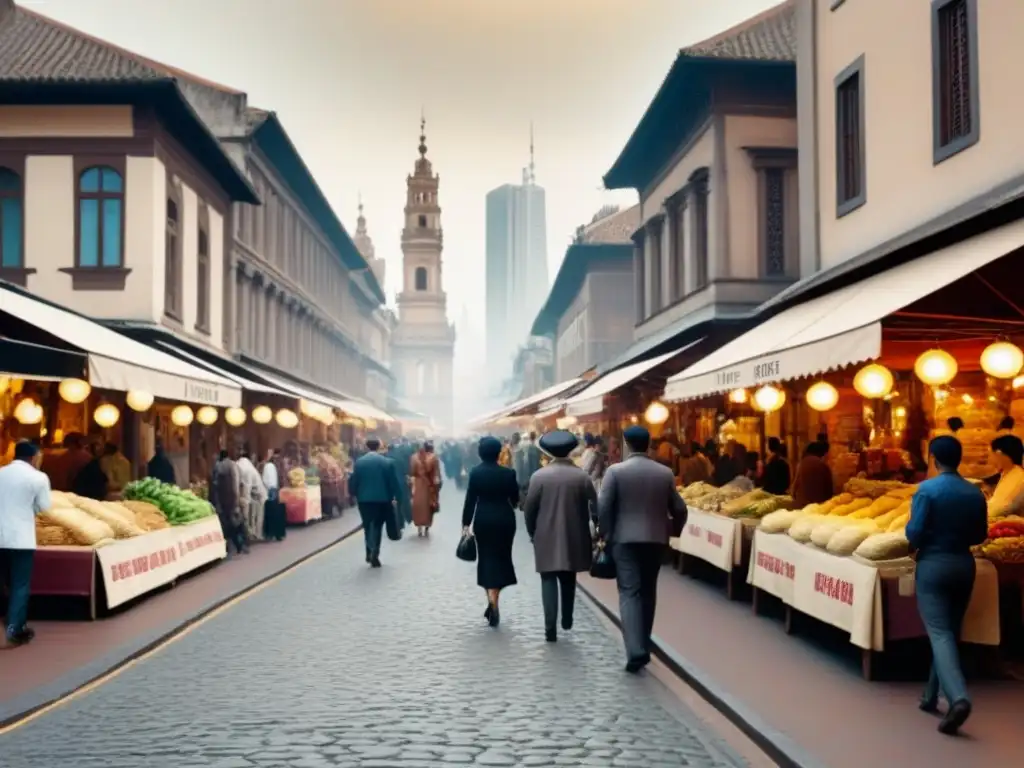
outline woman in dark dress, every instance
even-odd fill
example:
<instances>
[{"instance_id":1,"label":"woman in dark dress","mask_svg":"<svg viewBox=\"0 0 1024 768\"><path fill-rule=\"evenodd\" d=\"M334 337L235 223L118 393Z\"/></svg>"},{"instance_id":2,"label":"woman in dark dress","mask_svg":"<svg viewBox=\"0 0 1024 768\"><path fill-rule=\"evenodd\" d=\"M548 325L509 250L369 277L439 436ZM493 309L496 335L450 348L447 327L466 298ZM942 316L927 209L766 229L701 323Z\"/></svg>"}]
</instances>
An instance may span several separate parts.
<instances>
[{"instance_id":1,"label":"woman in dark dress","mask_svg":"<svg viewBox=\"0 0 1024 768\"><path fill-rule=\"evenodd\" d=\"M462 521L464 533L468 533L471 525L476 541L478 554L477 563L478 585L486 590L488 601L485 617L493 628L500 622L498 602L501 589L517 583L512 556L513 542L516 530L515 506L518 502L519 490L514 469L499 466L498 461L502 448L501 442L492 436L480 439L478 452L482 463L473 468L469 474Z\"/></svg>"}]
</instances>

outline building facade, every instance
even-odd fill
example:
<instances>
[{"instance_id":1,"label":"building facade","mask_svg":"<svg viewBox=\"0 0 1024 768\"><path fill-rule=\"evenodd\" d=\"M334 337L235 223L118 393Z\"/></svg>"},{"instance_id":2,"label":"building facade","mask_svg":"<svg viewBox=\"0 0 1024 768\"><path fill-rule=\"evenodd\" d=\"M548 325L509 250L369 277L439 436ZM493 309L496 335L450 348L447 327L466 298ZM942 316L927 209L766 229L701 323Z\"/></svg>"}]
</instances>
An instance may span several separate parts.
<instances>
[{"instance_id":1,"label":"building facade","mask_svg":"<svg viewBox=\"0 0 1024 768\"><path fill-rule=\"evenodd\" d=\"M393 393L393 379L390 373L390 343L391 335L397 323L397 318L392 310L386 306L382 305L375 308L368 322L363 322L360 340L361 344L371 359L380 362L380 366L371 366L367 372L365 396L371 403L385 410ZM386 278L386 261L377 257L372 239L369 234L361 200L359 201L357 224L354 240L356 247L369 265L378 285L384 287Z\"/></svg>"},{"instance_id":2,"label":"building facade","mask_svg":"<svg viewBox=\"0 0 1024 768\"><path fill-rule=\"evenodd\" d=\"M428 158L424 122L421 126L419 154L413 174L407 177L407 193L405 209L405 225L402 232L403 274L402 290L398 296L398 322L391 339L391 363L395 378L396 395L402 407L428 416L442 433L449 434L453 428L453 367L455 332L447 317L447 299L443 289L442 268L443 234L438 193L440 180Z\"/></svg>"}]
</instances>

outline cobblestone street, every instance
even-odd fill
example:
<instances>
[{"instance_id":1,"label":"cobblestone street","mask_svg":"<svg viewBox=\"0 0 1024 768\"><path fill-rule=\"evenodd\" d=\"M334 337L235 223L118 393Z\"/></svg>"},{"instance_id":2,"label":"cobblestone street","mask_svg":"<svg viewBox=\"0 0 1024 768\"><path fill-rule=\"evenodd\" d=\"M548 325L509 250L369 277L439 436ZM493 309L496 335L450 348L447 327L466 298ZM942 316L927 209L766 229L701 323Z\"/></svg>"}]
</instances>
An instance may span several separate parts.
<instances>
[{"instance_id":1,"label":"cobblestone street","mask_svg":"<svg viewBox=\"0 0 1024 768\"><path fill-rule=\"evenodd\" d=\"M578 605L576 627L553 644L544 643L538 583L523 526L516 537L519 584L503 596L501 629L491 630L483 621L484 595L475 585L475 568L454 558L462 496L446 487L434 536L385 543L382 570L370 570L363 561L362 536L353 538L209 620L160 651L101 686L3 736L4 768L47 766L86 768L289 766L293 767L434 768L439 765L660 767L741 765L741 761L700 720L650 676L632 678L623 673L620 642L585 604Z\"/></svg>"}]
</instances>

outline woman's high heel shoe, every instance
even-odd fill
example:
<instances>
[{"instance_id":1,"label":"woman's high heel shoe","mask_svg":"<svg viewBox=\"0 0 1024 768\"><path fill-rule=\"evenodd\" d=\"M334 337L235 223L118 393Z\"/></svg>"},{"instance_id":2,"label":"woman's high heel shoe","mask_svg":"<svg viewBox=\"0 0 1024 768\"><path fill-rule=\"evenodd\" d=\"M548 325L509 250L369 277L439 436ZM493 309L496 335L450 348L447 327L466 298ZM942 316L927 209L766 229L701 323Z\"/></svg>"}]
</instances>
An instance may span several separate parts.
<instances>
[{"instance_id":1,"label":"woman's high heel shoe","mask_svg":"<svg viewBox=\"0 0 1024 768\"><path fill-rule=\"evenodd\" d=\"M489 602L486 609L485 608L484 617L485 619L489 620L492 614L493 607Z\"/></svg>"},{"instance_id":2,"label":"woman's high heel shoe","mask_svg":"<svg viewBox=\"0 0 1024 768\"><path fill-rule=\"evenodd\" d=\"M500 620L500 615L499 610L497 606L490 606L490 613L488 617L488 620L491 627L498 627Z\"/></svg>"}]
</instances>

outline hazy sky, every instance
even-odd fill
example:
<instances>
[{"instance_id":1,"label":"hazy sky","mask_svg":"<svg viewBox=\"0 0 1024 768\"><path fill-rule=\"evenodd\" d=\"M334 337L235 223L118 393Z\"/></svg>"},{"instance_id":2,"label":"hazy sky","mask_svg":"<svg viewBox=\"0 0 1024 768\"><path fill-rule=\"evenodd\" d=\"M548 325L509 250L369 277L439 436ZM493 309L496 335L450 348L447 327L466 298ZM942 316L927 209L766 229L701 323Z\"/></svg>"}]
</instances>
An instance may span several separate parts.
<instances>
[{"instance_id":1,"label":"hazy sky","mask_svg":"<svg viewBox=\"0 0 1024 768\"><path fill-rule=\"evenodd\" d=\"M276 111L319 183L351 233L355 228L357 194L361 191L377 253L388 260L388 296L398 288L404 184L415 160L421 106L426 111L429 154L441 179L440 198L445 239L444 283L449 297L449 318L459 323L464 304L471 318L483 319L484 255L484 200L487 190L519 179L528 160L529 124L535 123L537 182L546 188L550 275L553 279L575 227L588 221L605 202L633 203L635 194L601 192L601 177L616 158L682 46L698 41L775 4L777 0L106 0L21 0L21 4L142 54L247 92L251 105ZM478 349L480 321L475 329L462 328L460 350Z\"/></svg>"}]
</instances>

